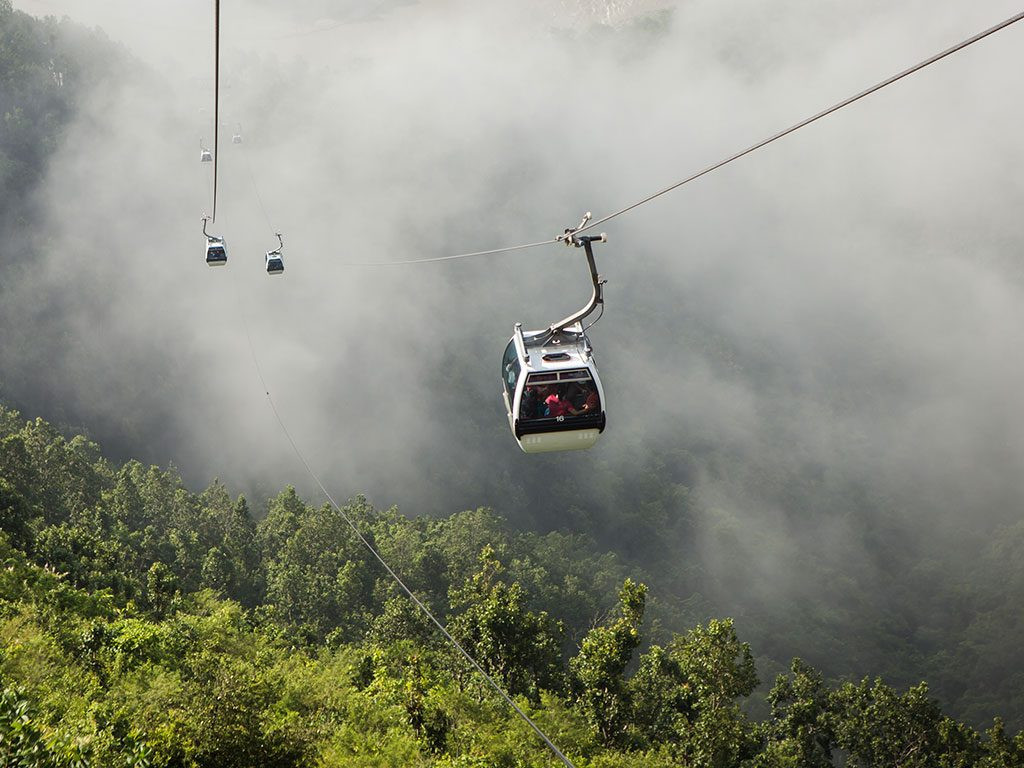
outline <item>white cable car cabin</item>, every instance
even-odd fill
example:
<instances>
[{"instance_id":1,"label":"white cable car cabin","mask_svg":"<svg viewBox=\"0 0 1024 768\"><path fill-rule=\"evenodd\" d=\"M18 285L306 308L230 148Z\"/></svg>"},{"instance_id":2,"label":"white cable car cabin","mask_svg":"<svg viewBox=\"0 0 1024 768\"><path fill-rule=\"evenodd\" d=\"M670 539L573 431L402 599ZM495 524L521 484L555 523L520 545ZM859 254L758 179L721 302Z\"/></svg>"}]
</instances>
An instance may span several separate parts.
<instances>
[{"instance_id":1,"label":"white cable car cabin","mask_svg":"<svg viewBox=\"0 0 1024 768\"><path fill-rule=\"evenodd\" d=\"M283 240L280 232L276 233L279 240L279 248L271 251L266 252L266 270L269 275L283 275L284 267L282 252L283 248Z\"/></svg>"},{"instance_id":2,"label":"white cable car cabin","mask_svg":"<svg viewBox=\"0 0 1024 768\"><path fill-rule=\"evenodd\" d=\"M206 255L206 263L210 266L222 266L227 264L227 257L226 244L223 238L220 238L211 236L207 238Z\"/></svg>"},{"instance_id":3,"label":"white cable car cabin","mask_svg":"<svg viewBox=\"0 0 1024 768\"><path fill-rule=\"evenodd\" d=\"M212 154L210 150L206 148L201 145L201 162L205 163L208 162L212 162Z\"/></svg>"},{"instance_id":4,"label":"white cable car cabin","mask_svg":"<svg viewBox=\"0 0 1024 768\"><path fill-rule=\"evenodd\" d=\"M502 362L503 399L510 428L523 452L532 453L588 449L595 444L606 427L605 398L590 343L581 321L603 303L603 280L598 276L590 244L594 241L607 241L604 234L593 237L571 237L571 244L585 247L593 281L594 291L590 303L577 313L543 330L523 332L520 322L516 324L514 335L507 345Z\"/></svg>"},{"instance_id":5,"label":"white cable car cabin","mask_svg":"<svg viewBox=\"0 0 1024 768\"><path fill-rule=\"evenodd\" d=\"M208 234L206 231L206 223L210 217L203 217L203 232L206 239L206 263L210 266L222 266L227 264L227 255L226 242L224 238Z\"/></svg>"},{"instance_id":6,"label":"white cable car cabin","mask_svg":"<svg viewBox=\"0 0 1024 768\"><path fill-rule=\"evenodd\" d=\"M588 449L594 445L605 428L604 395L588 339L580 324L550 334L548 329L523 333L519 323L516 327L516 334L508 344L503 361L503 398L510 427L522 450L527 453Z\"/></svg>"}]
</instances>

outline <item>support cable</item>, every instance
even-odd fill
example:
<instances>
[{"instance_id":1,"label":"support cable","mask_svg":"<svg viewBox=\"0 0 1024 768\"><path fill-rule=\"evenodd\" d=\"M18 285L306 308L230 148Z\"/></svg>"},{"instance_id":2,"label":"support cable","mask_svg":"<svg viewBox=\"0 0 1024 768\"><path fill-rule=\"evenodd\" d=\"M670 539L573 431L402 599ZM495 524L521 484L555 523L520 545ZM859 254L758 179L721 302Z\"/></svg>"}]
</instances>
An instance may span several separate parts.
<instances>
[{"instance_id":1,"label":"support cable","mask_svg":"<svg viewBox=\"0 0 1024 768\"><path fill-rule=\"evenodd\" d=\"M716 163L617 211L592 221L570 233L580 234L628 212L762 148L802 128L937 62L1003 29L1024 19L1023 11L956 44L806 119ZM387 267L439 262L520 251L564 241L570 236L566 233L547 240L501 248L428 258L386 262L348 262L344 266L359 267ZM214 182L214 216L216 211L217 165L217 134L218 116L215 125ZM216 36L215 59L219 68L219 0L215 0L216 18ZM215 94L219 94L219 74L216 78ZM215 96L215 112L217 103Z\"/></svg>"},{"instance_id":2,"label":"support cable","mask_svg":"<svg viewBox=\"0 0 1024 768\"><path fill-rule=\"evenodd\" d=\"M511 252L568 240L573 235L578 235L626 213L729 164L856 102L973 44L1024 19L1023 11L962 41L810 117L716 163L617 211L592 221L578 228L549 240L509 247L430 258L390 262L350 263L345 266L375 267L384 266L396 266L444 261Z\"/></svg>"},{"instance_id":3,"label":"support cable","mask_svg":"<svg viewBox=\"0 0 1024 768\"><path fill-rule=\"evenodd\" d=\"M574 764L564 755L546 734L513 700L505 691L449 632L445 626L410 589L363 534L353 520L334 499L309 464L293 439L278 410L263 375L244 313L241 313L250 350L259 379L276 420L288 441L294 453L310 477L318 487L330 504L350 528L364 546L418 608L439 630L444 636L515 712L543 741L566 768L575 768Z\"/></svg>"},{"instance_id":4,"label":"support cable","mask_svg":"<svg viewBox=\"0 0 1024 768\"><path fill-rule=\"evenodd\" d=\"M217 205L218 172L219 152L219 129L220 125L219 114L219 90L220 36L220 0L214 0L214 68L215 72L214 81L215 94L214 115L213 175L213 193L211 222L215 222Z\"/></svg>"},{"instance_id":5,"label":"support cable","mask_svg":"<svg viewBox=\"0 0 1024 768\"><path fill-rule=\"evenodd\" d=\"M552 238L547 240L501 248L428 258L385 262L346 262L343 266L358 267L383 267L408 265L446 261L472 257L505 253L534 248L541 246L559 243L560 238Z\"/></svg>"},{"instance_id":6,"label":"support cable","mask_svg":"<svg viewBox=\"0 0 1024 768\"><path fill-rule=\"evenodd\" d=\"M619 216L720 168L814 122L902 79L1007 27L1024 19L1024 11L1017 14L942 51L905 70L886 79L788 128L696 173L622 209L598 219L577 230L574 234L588 230Z\"/></svg>"}]
</instances>

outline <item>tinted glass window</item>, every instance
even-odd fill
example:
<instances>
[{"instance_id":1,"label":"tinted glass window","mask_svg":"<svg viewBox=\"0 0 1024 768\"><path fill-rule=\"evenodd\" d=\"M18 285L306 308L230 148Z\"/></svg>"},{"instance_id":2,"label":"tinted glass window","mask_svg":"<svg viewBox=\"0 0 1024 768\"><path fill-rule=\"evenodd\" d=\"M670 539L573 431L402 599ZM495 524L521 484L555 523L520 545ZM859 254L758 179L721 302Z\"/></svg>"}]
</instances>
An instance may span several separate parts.
<instances>
[{"instance_id":1,"label":"tinted glass window","mask_svg":"<svg viewBox=\"0 0 1024 768\"><path fill-rule=\"evenodd\" d=\"M514 343L510 342L505 351L502 363L502 379L510 399L514 397L516 384L521 369Z\"/></svg>"},{"instance_id":2,"label":"tinted glass window","mask_svg":"<svg viewBox=\"0 0 1024 768\"><path fill-rule=\"evenodd\" d=\"M553 382L558 380L558 373L530 373L527 378L528 383L535 384L546 382Z\"/></svg>"},{"instance_id":3,"label":"tinted glass window","mask_svg":"<svg viewBox=\"0 0 1024 768\"><path fill-rule=\"evenodd\" d=\"M521 403L519 418L525 420L556 418L560 417L565 420L587 415L597 414L601 412L601 404L596 385L587 371L586 376L567 383L557 382L532 384L532 374L524 391ZM583 372L574 370L575 375Z\"/></svg>"}]
</instances>

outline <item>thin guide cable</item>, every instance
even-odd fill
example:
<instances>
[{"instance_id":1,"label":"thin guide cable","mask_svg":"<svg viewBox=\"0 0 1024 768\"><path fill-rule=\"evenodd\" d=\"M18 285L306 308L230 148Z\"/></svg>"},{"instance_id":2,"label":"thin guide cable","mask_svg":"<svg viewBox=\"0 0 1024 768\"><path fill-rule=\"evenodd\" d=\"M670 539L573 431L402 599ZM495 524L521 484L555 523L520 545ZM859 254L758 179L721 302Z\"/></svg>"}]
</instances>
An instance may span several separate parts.
<instances>
[{"instance_id":1,"label":"thin guide cable","mask_svg":"<svg viewBox=\"0 0 1024 768\"><path fill-rule=\"evenodd\" d=\"M331 505L346 523L364 546L399 586L409 598L438 629L448 641L471 665L535 733L567 768L575 768L574 764L566 757L539 726L522 710L504 690L480 665L450 633L447 629L417 597L366 538L355 523L334 499L309 464L293 439L278 410L264 378L256 353L250 332L243 311L241 315L253 361L261 384L276 419L297 458Z\"/></svg>"},{"instance_id":2,"label":"thin guide cable","mask_svg":"<svg viewBox=\"0 0 1024 768\"><path fill-rule=\"evenodd\" d=\"M559 243L559 238L552 239L519 245L487 250L420 259L384 262L346 262L342 266L357 267L384 267L409 265L447 261L472 257L505 253L529 249L541 246Z\"/></svg>"}]
</instances>

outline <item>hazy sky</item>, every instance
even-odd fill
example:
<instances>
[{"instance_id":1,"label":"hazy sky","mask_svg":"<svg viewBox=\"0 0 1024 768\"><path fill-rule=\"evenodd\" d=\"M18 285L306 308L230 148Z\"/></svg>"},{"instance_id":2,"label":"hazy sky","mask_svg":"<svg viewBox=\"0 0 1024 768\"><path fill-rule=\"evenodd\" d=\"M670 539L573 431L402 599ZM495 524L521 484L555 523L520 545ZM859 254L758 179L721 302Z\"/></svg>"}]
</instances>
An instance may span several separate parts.
<instances>
[{"instance_id":1,"label":"hazy sky","mask_svg":"<svg viewBox=\"0 0 1024 768\"><path fill-rule=\"evenodd\" d=\"M878 510L926 528L1013 517L1024 503L1024 391L1022 231L1022 23L730 166L607 224L597 263L608 280L606 314L592 334L607 393L610 429L595 450L570 457L523 456L508 433L499 397L499 359L516 320L540 327L579 307L589 295L583 254L555 245L505 256L409 267L364 268L352 264L430 257L548 239L591 209L598 217L658 190L1019 11L1013 2L654 2L309 2L289 4L223 1L221 186L216 231L228 239L230 265L213 271L204 264L200 217L209 208L210 166L199 164L199 141L212 142L212 12L206 0L18 1L16 8L100 26L153 69L95 94L55 161L45 192L52 245L47 267L15 287L26 304L48 296L60 310L38 332L61 340L49 384L74 420L111 439L144 438L130 453L177 466L196 487L219 475L235 487L275 490L288 481L313 492L273 417L247 341L294 439L338 497L366 491L379 504L402 502L409 511L445 511L443 504L503 506L502 498L474 498L474 480L501 473L545 483L552 467L584 478L602 465L628 462L642 445L714 445L745 464L725 474L708 461L696 488L709 514L751 526L733 541L764 574L779 575L791 550L763 546L765 532L779 531L826 546L845 540L853 522L826 513L813 533L786 528L791 511L757 490L759 478L807 467L892 500ZM277 228L284 232L286 273L272 280L262 269ZM720 561L717 538L703 547L709 563ZM795 589L796 576L764 582ZM241 124L244 144L227 140Z\"/></svg>"}]
</instances>

